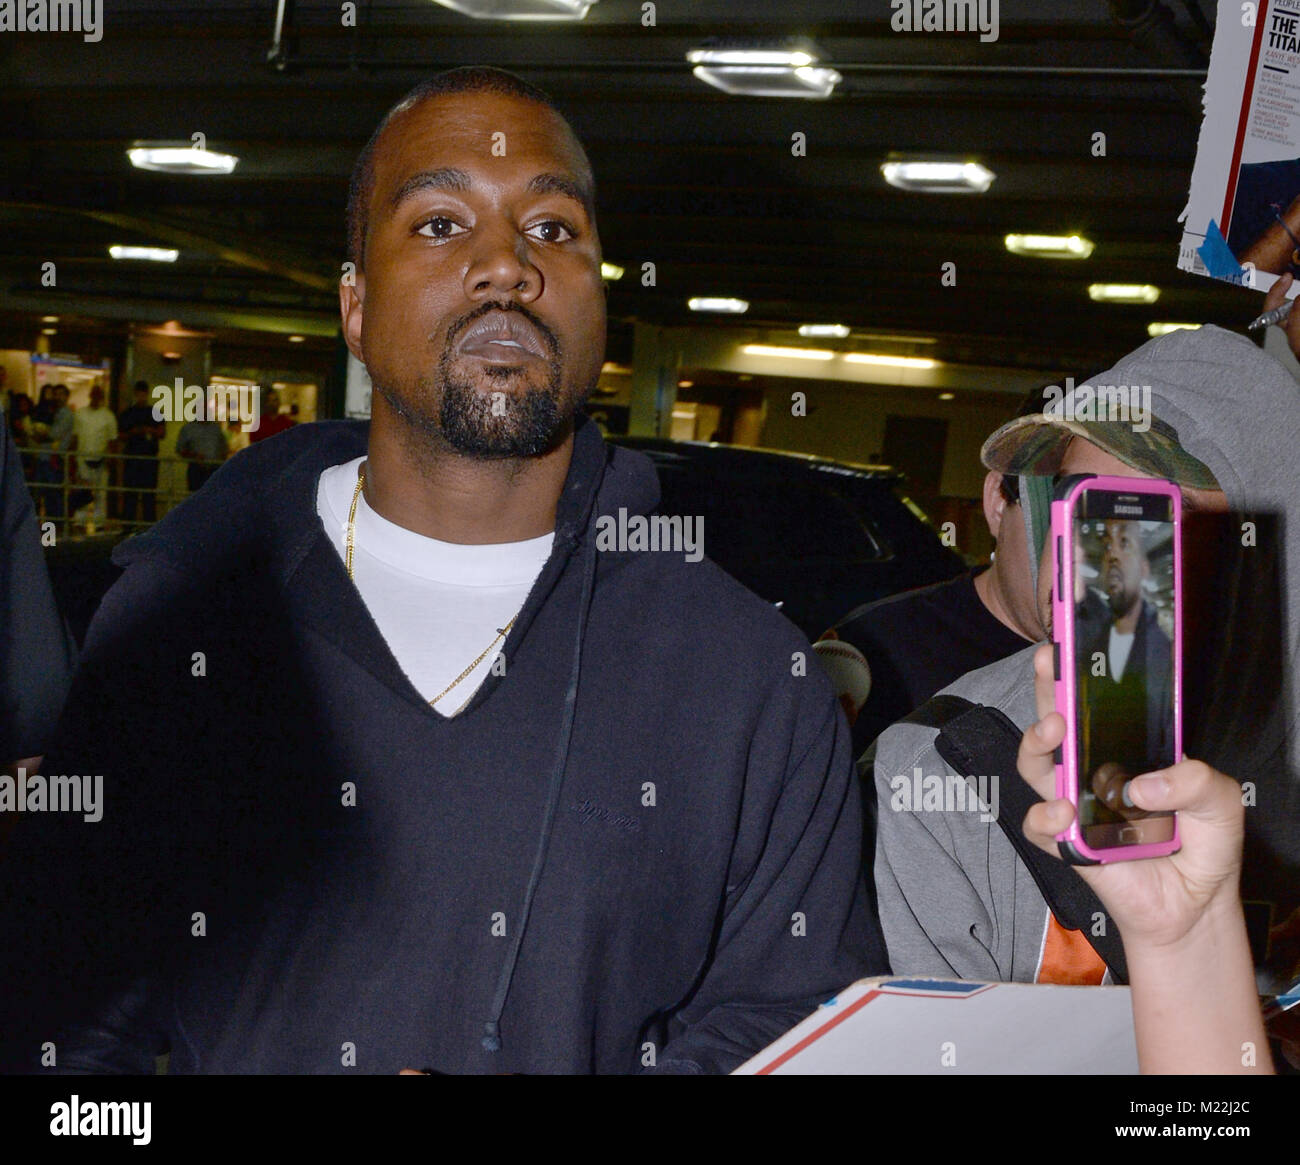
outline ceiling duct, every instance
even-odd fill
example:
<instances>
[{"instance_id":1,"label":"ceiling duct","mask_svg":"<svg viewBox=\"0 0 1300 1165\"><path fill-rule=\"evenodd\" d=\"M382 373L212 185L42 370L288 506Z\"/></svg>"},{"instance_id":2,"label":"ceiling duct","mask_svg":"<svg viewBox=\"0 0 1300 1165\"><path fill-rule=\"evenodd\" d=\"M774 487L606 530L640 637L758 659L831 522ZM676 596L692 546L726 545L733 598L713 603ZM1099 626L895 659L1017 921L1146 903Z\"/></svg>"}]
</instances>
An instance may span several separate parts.
<instances>
[{"instance_id":1,"label":"ceiling duct","mask_svg":"<svg viewBox=\"0 0 1300 1165\"><path fill-rule=\"evenodd\" d=\"M1159 65L1172 68L1205 70L1208 66L1208 50L1179 26L1174 15L1161 0L1108 0L1112 15L1117 24L1124 29L1140 52ZM1199 118L1202 111L1202 82L1198 80L1167 80L1168 88L1193 109ZM1185 6L1200 32L1208 28L1204 15L1194 1L1190 0Z\"/></svg>"}]
</instances>

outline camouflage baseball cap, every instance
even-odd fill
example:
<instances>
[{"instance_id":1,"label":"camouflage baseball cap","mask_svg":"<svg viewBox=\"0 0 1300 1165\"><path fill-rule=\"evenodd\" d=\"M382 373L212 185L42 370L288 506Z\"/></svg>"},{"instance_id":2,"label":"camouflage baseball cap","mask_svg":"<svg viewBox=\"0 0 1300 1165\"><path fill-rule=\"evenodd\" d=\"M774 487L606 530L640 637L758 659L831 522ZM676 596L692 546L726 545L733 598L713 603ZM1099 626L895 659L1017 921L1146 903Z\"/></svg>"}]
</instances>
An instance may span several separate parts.
<instances>
[{"instance_id":1,"label":"camouflage baseball cap","mask_svg":"<svg viewBox=\"0 0 1300 1165\"><path fill-rule=\"evenodd\" d=\"M1014 419L994 432L982 446L981 459L986 467L998 472L1035 476L1052 476L1058 472L1068 443L1076 436L1083 438L1138 471L1192 488L1218 490L1220 486L1211 470L1182 447L1175 429L1148 411L1138 422L1131 419L1096 419L1097 408L1079 408L1081 390L1092 386L1083 385L1065 394L1045 412Z\"/></svg>"}]
</instances>

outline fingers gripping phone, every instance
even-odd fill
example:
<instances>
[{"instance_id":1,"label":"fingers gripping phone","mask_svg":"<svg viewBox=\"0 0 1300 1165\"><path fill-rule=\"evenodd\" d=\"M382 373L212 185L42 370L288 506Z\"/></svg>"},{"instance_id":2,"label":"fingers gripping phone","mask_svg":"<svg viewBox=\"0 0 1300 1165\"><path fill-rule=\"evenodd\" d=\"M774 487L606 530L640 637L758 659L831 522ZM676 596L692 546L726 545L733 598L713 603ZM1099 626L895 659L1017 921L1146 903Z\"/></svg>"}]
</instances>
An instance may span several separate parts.
<instances>
[{"instance_id":1,"label":"fingers gripping phone","mask_svg":"<svg viewBox=\"0 0 1300 1165\"><path fill-rule=\"evenodd\" d=\"M1138 775L1171 766L1182 756L1182 619L1181 496L1177 485L1167 481L1075 474L1059 481L1051 508L1053 560L1052 603L1056 707L1067 723L1064 741L1056 756L1056 794L1075 803L1075 821L1056 838L1063 859L1074 864L1092 864L1167 855L1180 849L1176 814L1144 811L1131 802L1127 784Z\"/></svg>"}]
</instances>

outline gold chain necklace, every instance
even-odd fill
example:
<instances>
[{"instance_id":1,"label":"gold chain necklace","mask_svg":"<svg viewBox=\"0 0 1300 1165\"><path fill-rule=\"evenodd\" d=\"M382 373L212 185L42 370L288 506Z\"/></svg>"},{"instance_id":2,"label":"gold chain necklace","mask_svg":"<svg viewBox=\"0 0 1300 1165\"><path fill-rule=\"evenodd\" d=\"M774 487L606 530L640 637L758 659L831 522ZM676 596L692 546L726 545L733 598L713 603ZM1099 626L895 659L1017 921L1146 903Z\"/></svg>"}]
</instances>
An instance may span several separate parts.
<instances>
[{"instance_id":1,"label":"gold chain necklace","mask_svg":"<svg viewBox=\"0 0 1300 1165\"><path fill-rule=\"evenodd\" d=\"M350 507L347 525L345 563L349 579L354 581L353 559L355 536L355 515L365 480L364 463L359 469L357 482ZM518 616L517 612L504 627L498 630L497 634L489 645L445 688L436 696L428 701L430 707L434 706L479 665L498 642L506 637ZM458 715L473 697L472 695L452 715Z\"/></svg>"}]
</instances>

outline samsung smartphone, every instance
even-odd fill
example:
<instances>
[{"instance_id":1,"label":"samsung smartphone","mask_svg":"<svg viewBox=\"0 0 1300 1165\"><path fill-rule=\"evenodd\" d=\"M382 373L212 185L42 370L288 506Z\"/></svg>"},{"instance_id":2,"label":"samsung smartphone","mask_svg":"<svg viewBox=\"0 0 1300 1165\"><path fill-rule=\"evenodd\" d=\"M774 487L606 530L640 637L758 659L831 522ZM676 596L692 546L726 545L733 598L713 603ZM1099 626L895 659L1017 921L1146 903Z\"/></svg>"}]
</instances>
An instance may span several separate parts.
<instances>
[{"instance_id":1,"label":"samsung smartphone","mask_svg":"<svg viewBox=\"0 0 1300 1165\"><path fill-rule=\"evenodd\" d=\"M1169 767L1182 756L1182 616L1181 496L1177 485L1166 481L1076 474L1059 481L1051 509L1053 560L1052 605L1056 707L1066 720L1066 735L1056 758L1056 794L1076 804L1076 819L1056 840L1064 859L1080 865L1167 855L1179 849L1177 818L1173 812L1148 812L1135 807L1128 794L1128 781L1141 774Z\"/></svg>"}]
</instances>

